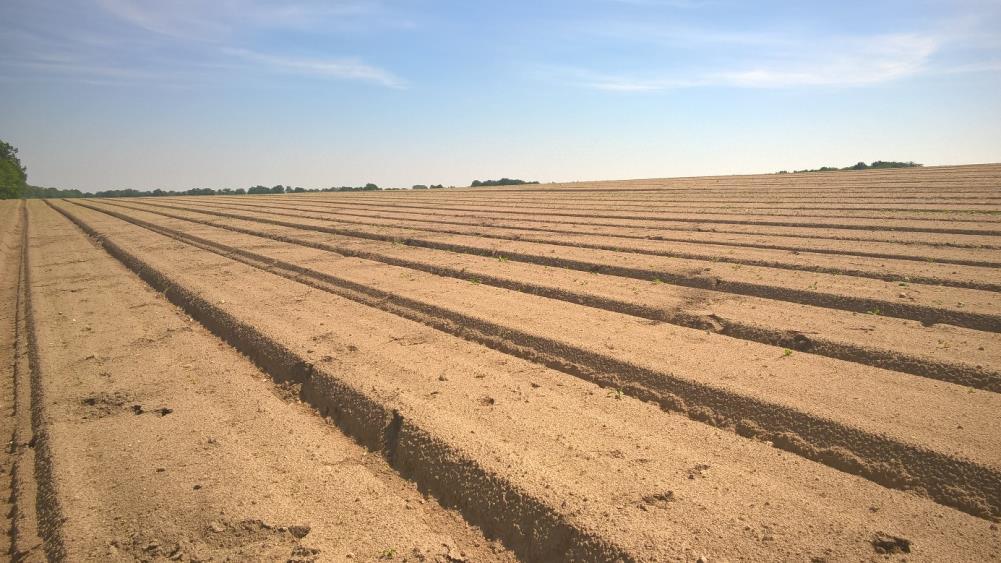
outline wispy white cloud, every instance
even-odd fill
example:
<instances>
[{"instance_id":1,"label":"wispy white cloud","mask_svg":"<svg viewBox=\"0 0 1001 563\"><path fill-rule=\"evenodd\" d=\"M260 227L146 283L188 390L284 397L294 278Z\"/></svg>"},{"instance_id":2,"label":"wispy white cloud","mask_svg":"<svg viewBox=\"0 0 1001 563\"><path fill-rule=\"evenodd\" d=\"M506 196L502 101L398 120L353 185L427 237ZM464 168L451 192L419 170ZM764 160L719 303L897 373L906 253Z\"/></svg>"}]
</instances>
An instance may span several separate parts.
<instances>
[{"instance_id":1,"label":"wispy white cloud","mask_svg":"<svg viewBox=\"0 0 1001 563\"><path fill-rule=\"evenodd\" d=\"M896 80L931 71L931 59L942 46L942 40L934 36L915 34L888 34L866 37L837 38L811 43L806 41L798 42L791 39L776 40L776 44L790 45L743 58L748 60L712 68L682 66L665 71L642 73L616 73L577 68L555 68L551 76L563 81L598 90L625 92L647 92L704 86L721 86L747 88L777 88L823 86L861 86Z\"/></svg>"},{"instance_id":2,"label":"wispy white cloud","mask_svg":"<svg viewBox=\"0 0 1001 563\"><path fill-rule=\"evenodd\" d=\"M132 0L97 0L98 5L108 13L128 23L146 31L177 38L188 38L217 36L229 29L225 24L201 16L205 11L197 6L185 5L189 2L171 2L145 3Z\"/></svg>"},{"instance_id":3,"label":"wispy white cloud","mask_svg":"<svg viewBox=\"0 0 1001 563\"><path fill-rule=\"evenodd\" d=\"M365 63L360 60L351 58L325 59L297 58L260 53L241 48L226 48L222 50L227 54L239 57L248 61L263 65L270 69L329 77L339 79L365 81L392 88L402 89L406 87L406 82L388 71Z\"/></svg>"},{"instance_id":4,"label":"wispy white cloud","mask_svg":"<svg viewBox=\"0 0 1001 563\"><path fill-rule=\"evenodd\" d=\"M15 0L19 25L0 28L0 67L17 70L19 76L34 72L40 77L77 81L100 80L202 84L222 76L260 70L365 82L392 88L405 88L407 82L388 70L370 64L359 58L330 52L331 36L357 34L381 25L406 27L406 21L391 16L378 0L295 0L287 2L272 0L68 0L59 10L47 12L41 0ZM50 16L44 25L35 23L40 12ZM290 55L307 49L313 58ZM296 37L295 45L289 45L289 37ZM301 37L312 37L312 43L302 41ZM80 19L86 19L86 25L75 25Z\"/></svg>"},{"instance_id":5,"label":"wispy white cloud","mask_svg":"<svg viewBox=\"0 0 1001 563\"><path fill-rule=\"evenodd\" d=\"M830 25L799 16L802 26L780 18L758 18L754 11L739 19L713 17L707 12L672 11L662 13L615 10L607 18L595 18L586 14L563 23L563 39L572 47L562 49L564 61L548 61L545 66L534 66L536 75L550 72L546 78L587 88L621 92L647 92L706 86L749 88L828 87L873 85L922 75L967 72L992 72L1001 56L1001 5L995 0L954 0L957 9L922 14L918 9L909 17L880 26L884 30L855 35L832 31L844 23L837 20ZM656 6L661 0L606 0L606 2ZM886 10L888 6L875 6L875 11Z\"/></svg>"},{"instance_id":6,"label":"wispy white cloud","mask_svg":"<svg viewBox=\"0 0 1001 563\"><path fill-rule=\"evenodd\" d=\"M284 2L269 0L219 0L208 2L197 0L96 0L105 11L123 21L150 32L181 39L195 39L207 41L222 41L243 30L260 28L279 29L319 27L330 29L371 26L377 24L406 26L406 22L390 17L376 0L303 0Z\"/></svg>"},{"instance_id":7,"label":"wispy white cloud","mask_svg":"<svg viewBox=\"0 0 1001 563\"><path fill-rule=\"evenodd\" d=\"M819 86L853 86L879 83L916 75L926 70L931 56L940 48L941 41L936 37L913 34L892 34L861 38L838 39L827 45L819 45L820 49L808 49L805 55L793 57L789 60L776 63L757 65L746 69L719 72L708 76L710 80L735 86L758 87Z\"/></svg>"}]
</instances>

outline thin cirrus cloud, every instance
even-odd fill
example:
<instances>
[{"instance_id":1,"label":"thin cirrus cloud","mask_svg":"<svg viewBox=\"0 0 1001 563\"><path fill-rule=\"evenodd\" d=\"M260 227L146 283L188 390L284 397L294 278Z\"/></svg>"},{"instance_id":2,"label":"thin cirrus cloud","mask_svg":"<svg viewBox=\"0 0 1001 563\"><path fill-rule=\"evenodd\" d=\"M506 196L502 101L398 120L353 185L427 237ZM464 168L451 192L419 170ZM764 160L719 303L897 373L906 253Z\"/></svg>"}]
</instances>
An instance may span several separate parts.
<instances>
[{"instance_id":1,"label":"thin cirrus cloud","mask_svg":"<svg viewBox=\"0 0 1001 563\"><path fill-rule=\"evenodd\" d=\"M386 70L367 64L360 60L347 58L333 59L322 59L296 58L260 53L240 48L224 48L223 52L261 66L269 70L292 72L339 79L364 81L392 88L402 89L407 86L405 81Z\"/></svg>"},{"instance_id":2,"label":"thin cirrus cloud","mask_svg":"<svg viewBox=\"0 0 1001 563\"><path fill-rule=\"evenodd\" d=\"M549 79L574 86L612 92L651 92L702 87L756 88L851 87L874 85L920 76L996 71L1001 47L1001 6L996 3L958 0L952 4L941 3L924 11L914 10L905 18L862 26L821 23L803 14L736 21L728 18L711 2L691 2L686 9L642 11L643 17L617 10L612 18L599 19L585 14L564 25L567 41L591 55L589 64L579 64L585 57L573 56L534 69ZM612 2L652 6L663 6L655 0L607 0ZM867 33L850 29L868 27ZM874 6L876 13L888 6Z\"/></svg>"},{"instance_id":3,"label":"thin cirrus cloud","mask_svg":"<svg viewBox=\"0 0 1001 563\"><path fill-rule=\"evenodd\" d=\"M203 84L224 75L230 78L237 74L250 75L269 72L371 84L394 89L406 88L408 82L389 70L370 64L361 58L330 53L325 43L342 33L362 33L382 25L401 27L407 22L393 16L374 0L352 0L280 2L265 0L221 0L217 2L140 0L70 0L61 12L44 12L44 5L20 1L15 7L21 25L0 30L0 46L6 47L0 57L0 66L25 77L46 78L83 82L150 83L184 85ZM287 41L268 39L290 33L310 32L317 42L307 49L315 55L311 57L289 55ZM44 26L34 25L43 13L49 17ZM87 26L78 26L79 14L86 14ZM294 49L301 52L305 46L297 44Z\"/></svg>"},{"instance_id":4,"label":"thin cirrus cloud","mask_svg":"<svg viewBox=\"0 0 1001 563\"><path fill-rule=\"evenodd\" d=\"M100 7L108 14L150 32L182 39L194 39L211 42L221 41L246 29L328 27L342 25L368 26L375 20L390 20L381 5L371 0L301 0L297 2L283 2L264 0L228 0L212 2L193 0L175 0L168 2L156 0L96 0Z\"/></svg>"},{"instance_id":5,"label":"thin cirrus cloud","mask_svg":"<svg viewBox=\"0 0 1001 563\"><path fill-rule=\"evenodd\" d=\"M592 89L616 92L652 92L683 88L714 86L745 88L778 88L824 86L862 86L895 80L931 71L930 61L944 43L939 38L915 34L888 34L870 37L838 38L819 43L776 37L770 42L771 48L763 50L759 49L745 60L725 65L691 67L680 64L678 68L663 72L613 73L575 67L550 67L550 74L568 83ZM749 42L759 46L762 39L756 36Z\"/></svg>"}]
</instances>

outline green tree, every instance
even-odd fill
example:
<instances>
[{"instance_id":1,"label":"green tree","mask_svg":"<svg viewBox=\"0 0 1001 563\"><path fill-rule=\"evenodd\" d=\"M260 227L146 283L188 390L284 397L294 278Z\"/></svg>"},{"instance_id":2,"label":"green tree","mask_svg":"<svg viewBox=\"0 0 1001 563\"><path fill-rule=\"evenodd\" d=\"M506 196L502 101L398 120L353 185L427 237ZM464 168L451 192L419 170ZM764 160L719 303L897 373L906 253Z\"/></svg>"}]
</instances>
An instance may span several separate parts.
<instances>
[{"instance_id":1,"label":"green tree","mask_svg":"<svg viewBox=\"0 0 1001 563\"><path fill-rule=\"evenodd\" d=\"M25 168L21 163L17 155L17 148L6 142L0 140L0 199L15 199L22 196L27 186L26 181L27 177Z\"/></svg>"}]
</instances>

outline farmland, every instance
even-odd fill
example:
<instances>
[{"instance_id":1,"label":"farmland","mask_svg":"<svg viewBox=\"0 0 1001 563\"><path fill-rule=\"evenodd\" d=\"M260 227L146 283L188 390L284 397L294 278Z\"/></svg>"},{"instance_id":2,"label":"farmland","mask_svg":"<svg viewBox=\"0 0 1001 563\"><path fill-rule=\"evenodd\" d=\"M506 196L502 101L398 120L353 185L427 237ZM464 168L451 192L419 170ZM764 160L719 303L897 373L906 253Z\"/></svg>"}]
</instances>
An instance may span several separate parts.
<instances>
[{"instance_id":1,"label":"farmland","mask_svg":"<svg viewBox=\"0 0 1001 563\"><path fill-rule=\"evenodd\" d=\"M1001 550L1001 164L850 172L714 177L363 193L0 201L0 349L5 367L3 431L12 437L3 464L10 500L11 551L27 558L189 560L222 559L459 561L658 560L998 560Z\"/></svg>"}]
</instances>

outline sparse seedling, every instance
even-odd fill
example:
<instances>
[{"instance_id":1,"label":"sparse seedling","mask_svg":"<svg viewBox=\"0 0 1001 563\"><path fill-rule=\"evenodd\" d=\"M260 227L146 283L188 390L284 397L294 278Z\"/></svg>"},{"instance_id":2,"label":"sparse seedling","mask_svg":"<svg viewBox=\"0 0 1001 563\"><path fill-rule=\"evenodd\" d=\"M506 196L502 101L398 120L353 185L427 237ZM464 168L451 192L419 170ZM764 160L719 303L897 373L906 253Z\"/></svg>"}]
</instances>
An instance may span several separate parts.
<instances>
[{"instance_id":1,"label":"sparse seedling","mask_svg":"<svg viewBox=\"0 0 1001 563\"><path fill-rule=\"evenodd\" d=\"M874 307L874 308L867 310L866 313L872 315L879 316L882 314L880 309L878 307Z\"/></svg>"},{"instance_id":2,"label":"sparse seedling","mask_svg":"<svg viewBox=\"0 0 1001 563\"><path fill-rule=\"evenodd\" d=\"M394 558L396 554L396 550L392 548L387 548L381 552L379 558L383 560L389 560Z\"/></svg>"},{"instance_id":3,"label":"sparse seedling","mask_svg":"<svg viewBox=\"0 0 1001 563\"><path fill-rule=\"evenodd\" d=\"M607 392L607 397L612 398L616 400L622 400L624 393L620 387L619 389L612 389Z\"/></svg>"},{"instance_id":4,"label":"sparse seedling","mask_svg":"<svg viewBox=\"0 0 1001 563\"><path fill-rule=\"evenodd\" d=\"M793 351L789 349L784 349L783 352L783 357L788 357L792 355L793 353Z\"/></svg>"}]
</instances>

